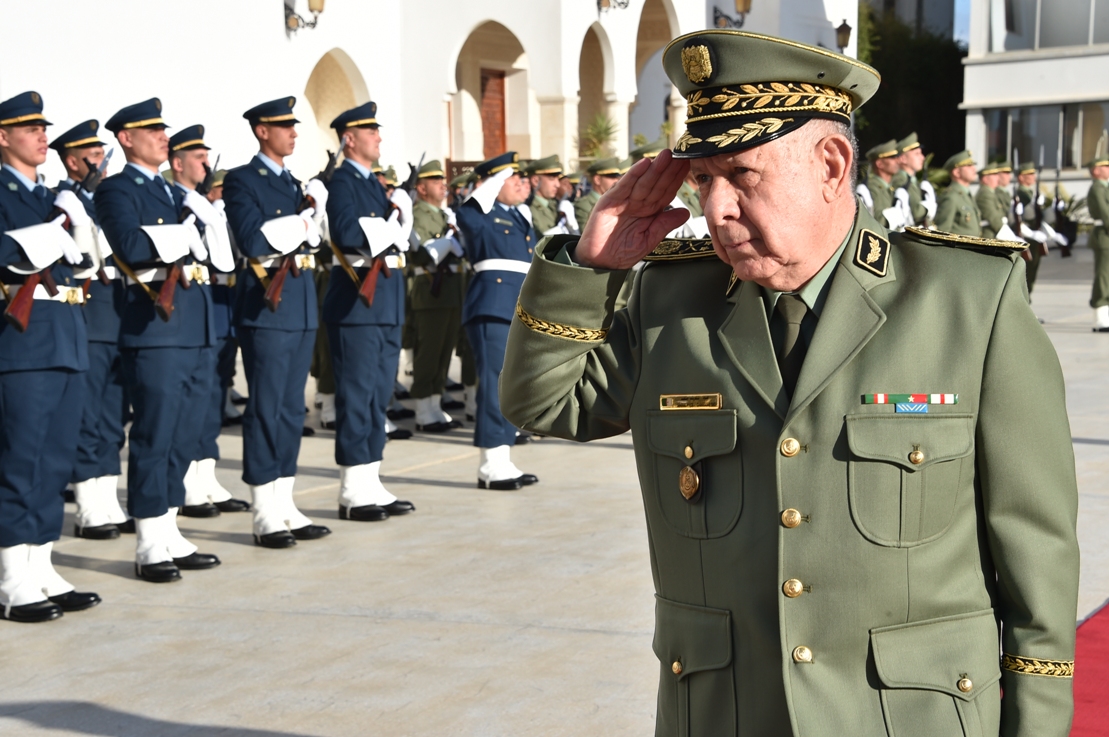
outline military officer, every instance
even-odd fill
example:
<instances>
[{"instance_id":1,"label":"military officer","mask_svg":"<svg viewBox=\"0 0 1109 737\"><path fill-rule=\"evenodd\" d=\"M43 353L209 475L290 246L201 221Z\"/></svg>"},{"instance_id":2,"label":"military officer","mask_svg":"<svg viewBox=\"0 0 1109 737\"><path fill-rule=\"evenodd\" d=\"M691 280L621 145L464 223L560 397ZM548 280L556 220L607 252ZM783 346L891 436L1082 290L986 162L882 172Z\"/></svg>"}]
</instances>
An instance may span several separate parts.
<instances>
[{"instance_id":1,"label":"military officer","mask_svg":"<svg viewBox=\"0 0 1109 737\"><path fill-rule=\"evenodd\" d=\"M899 152L898 161L901 170L891 183L895 191L895 198L899 197L896 190L904 189L912 222L907 224L923 227L930 225L936 213L937 203L935 192L931 182L925 177L919 177L924 166L926 159L915 131L896 143Z\"/></svg>"},{"instance_id":2,"label":"military officer","mask_svg":"<svg viewBox=\"0 0 1109 737\"><path fill-rule=\"evenodd\" d=\"M217 277L218 283L213 283L213 300L217 307L217 316L221 309L231 317L231 339L217 348L217 373L223 393L222 423L225 426L242 424L242 414L234 403L233 379L236 372L236 361L238 354L238 342L234 335L233 319L234 289L237 276L233 273L222 277ZM223 169L213 171L211 186L206 197L226 219L223 191L224 182L227 171ZM233 247L234 254L238 260L242 258ZM225 299L229 306L223 306Z\"/></svg>"},{"instance_id":3,"label":"military officer","mask_svg":"<svg viewBox=\"0 0 1109 737\"><path fill-rule=\"evenodd\" d=\"M562 174L562 167L558 155L557 154L533 162L529 168L529 178L533 194L530 209L533 226L538 234L549 235L558 228L565 228L560 224L564 219L560 213L558 195L560 178ZM557 232L564 233L569 232L563 229Z\"/></svg>"},{"instance_id":4,"label":"military officer","mask_svg":"<svg viewBox=\"0 0 1109 737\"><path fill-rule=\"evenodd\" d=\"M1089 243L1095 257L1093 286L1090 305L1095 311L1094 332L1109 332L1109 155L1102 153L1085 164L1093 179L1087 197L1087 204L1090 216L1096 222L1089 238Z\"/></svg>"},{"instance_id":5,"label":"military officer","mask_svg":"<svg viewBox=\"0 0 1109 737\"><path fill-rule=\"evenodd\" d=\"M120 344L122 372L134 415L129 437L128 511L136 520L137 543L135 571L139 578L158 584L180 579L180 569L195 570L216 567L220 562L216 556L202 553L178 531L176 516L185 499L184 479L201 436L204 414L214 374L213 309L206 267L200 265L208 255L200 233L215 223L209 215L210 204L195 192L184 196L173 191L157 171L169 154L160 99L154 98L122 108L104 126L115 135L128 163L121 173L103 180L93 198L99 220L118 266L128 280L121 321Z\"/></svg>"},{"instance_id":6,"label":"military officer","mask_svg":"<svg viewBox=\"0 0 1109 737\"><path fill-rule=\"evenodd\" d=\"M587 168L586 173L591 186L590 192L577 198L574 203L574 214L580 228L585 228L592 210L601 196L611 188L620 177L620 160L615 158L606 158L595 161Z\"/></svg>"},{"instance_id":7,"label":"military officer","mask_svg":"<svg viewBox=\"0 0 1109 737\"><path fill-rule=\"evenodd\" d=\"M58 155L68 176L57 188L74 192L92 220L96 249L89 268L74 274L85 282L86 298L85 313L89 343L89 368L86 378L85 403L81 418L80 435L72 479L76 504L75 536L90 539L112 539L120 537L120 525L133 532L133 526L119 505L116 483L121 472L120 453L125 441L124 425L127 406L120 369L119 338L124 287L118 271L111 261L106 241L99 233L93 200L94 191L102 177L101 167L105 158L104 144L98 137L99 121L89 120L77 125L51 142L50 146Z\"/></svg>"},{"instance_id":8,"label":"military officer","mask_svg":"<svg viewBox=\"0 0 1109 737\"><path fill-rule=\"evenodd\" d=\"M78 591L55 571L51 559L53 543L60 538L64 503L60 491L72 474L88 366L86 325L80 309L85 297L72 269L85 261L81 249L65 228L67 218L74 234L91 232L91 221L78 197L71 192L53 193L39 183L38 167L45 163L48 147L42 97L36 92L25 92L0 103L0 289L6 320L0 324L0 617L17 622L40 622L59 618L65 611L85 610L101 602L96 593Z\"/></svg>"},{"instance_id":9,"label":"military officer","mask_svg":"<svg viewBox=\"0 0 1109 737\"><path fill-rule=\"evenodd\" d=\"M208 164L208 147L204 141L204 125L192 125L182 129L169 139L169 163L174 187L182 199L194 192L205 196L211 211L205 215L214 225L204 233L208 257L205 261L209 274L213 305L215 356L209 399L205 409L202 432L194 458L186 472L185 481L186 497L180 513L185 516L202 518L218 516L222 512L243 512L249 510L249 503L234 498L219 482L215 475L216 462L219 457L218 438L222 428L226 392L230 385L225 380L228 362L233 367L237 350L231 323L232 291L228 283L237 268L223 207L210 202L205 191L214 175ZM205 204L193 198L192 203L203 208Z\"/></svg>"},{"instance_id":10,"label":"military officer","mask_svg":"<svg viewBox=\"0 0 1109 737\"><path fill-rule=\"evenodd\" d=\"M999 164L991 162L978 171L979 187L975 195L975 201L981 214L982 237L994 239L1008 221L1007 211L1002 209L997 194L997 189L1000 176Z\"/></svg>"},{"instance_id":11,"label":"military officer","mask_svg":"<svg viewBox=\"0 0 1109 737\"><path fill-rule=\"evenodd\" d=\"M663 50L663 67L690 104L686 131L671 154L638 164L598 204L580 240L557 236L544 243L524 283L501 377L501 397L507 416L524 427L578 441L632 432L644 500L656 592L654 650L661 663L656 735L1065 735L1069 726L1078 575L1077 494L1062 375L1050 341L1028 307L1019 244L909 231L891 236L853 197L854 156L848 115L876 91L880 77L870 67L823 49L758 34L712 30L681 36ZM688 170L695 172L713 238L654 247L685 215L665 208ZM613 313L610 302L630 265L654 257L642 271L627 310ZM742 101L771 96L762 107L735 103Z\"/></svg>"},{"instance_id":12,"label":"military officer","mask_svg":"<svg viewBox=\"0 0 1109 737\"><path fill-rule=\"evenodd\" d=\"M335 459L340 468L339 519L372 522L415 511L415 506L390 494L379 478L386 436L386 412L397 372L404 315L405 283L401 272L409 237L399 222L400 214L372 173L372 164L380 158L380 135L376 103L369 102L338 115L331 123L342 144L344 161L332 177L327 210L335 262L321 312L327 328L336 385L336 430Z\"/></svg>"},{"instance_id":13,"label":"military officer","mask_svg":"<svg viewBox=\"0 0 1109 737\"><path fill-rule=\"evenodd\" d=\"M570 234L580 234L580 225L577 221L574 206L576 195L581 178L580 172L564 173L559 180L559 187L556 195L558 212L565 220L565 226Z\"/></svg>"},{"instance_id":14,"label":"military officer","mask_svg":"<svg viewBox=\"0 0 1109 737\"><path fill-rule=\"evenodd\" d=\"M297 135L294 96L261 103L243 113L259 146L259 153L247 164L228 171L224 183L225 210L236 244L248 263L237 279L234 325L242 353L249 394L243 421L243 479L252 489L254 543L267 548L290 548L299 540L316 540L331 533L327 527L315 524L296 508L293 491L304 418L304 392L318 321L313 272L315 261L311 252L319 246L328 189L318 180L310 180L305 192L283 163L293 152Z\"/></svg>"},{"instance_id":15,"label":"military officer","mask_svg":"<svg viewBox=\"0 0 1109 737\"><path fill-rule=\"evenodd\" d=\"M964 150L950 157L945 163L944 167L950 175L952 181L939 197L934 226L939 230L961 235L980 236L982 215L969 190L969 185L975 182L977 177L974 160L970 152Z\"/></svg>"},{"instance_id":16,"label":"military officer","mask_svg":"<svg viewBox=\"0 0 1109 737\"><path fill-rule=\"evenodd\" d=\"M501 412L497 389L509 327L514 313L521 283L530 266L536 242L534 231L521 210L529 186L519 172L517 154L511 151L490 159L474 168L481 181L456 215L465 240L467 252L475 273L468 286L463 309L463 326L475 358L477 378L476 414L474 445L481 449L477 486L483 489L514 490L539 482L536 476L524 473L511 462L510 450L517 441L518 430ZM608 175L597 174L602 183Z\"/></svg>"},{"instance_id":17,"label":"military officer","mask_svg":"<svg viewBox=\"0 0 1109 737\"><path fill-rule=\"evenodd\" d=\"M892 213L887 212L895 206L894 191L891 182L894 176L900 169L898 157L900 153L896 140L890 140L872 147L865 153L869 164L868 175L865 182L857 186L857 193L863 200L871 214L880 222L889 227L898 227L901 223L888 223Z\"/></svg>"},{"instance_id":18,"label":"military officer","mask_svg":"<svg viewBox=\"0 0 1109 737\"><path fill-rule=\"evenodd\" d=\"M414 265L410 300L416 337L411 395L416 401L416 429L426 432L445 432L461 424L441 409L441 399L445 389L451 356L458 342L465 283L461 268L463 251L459 242L454 213L443 208L446 194L445 174L439 161L434 159L420 168L415 189L417 196L413 209L413 231L420 245L410 256ZM538 175L550 179L546 173Z\"/></svg>"},{"instance_id":19,"label":"military officer","mask_svg":"<svg viewBox=\"0 0 1109 737\"><path fill-rule=\"evenodd\" d=\"M1004 160L997 165L998 175L998 184L995 190L999 205L1006 215L1007 219L1011 217L1013 206L1012 173L1012 165L1008 160Z\"/></svg>"},{"instance_id":20,"label":"military officer","mask_svg":"<svg viewBox=\"0 0 1109 737\"><path fill-rule=\"evenodd\" d=\"M1044 210L1052 208L1053 198L1038 189L1038 174L1035 164L1030 161L1021 165L1017 174L1018 186L1015 195L1013 214L1014 219L1019 219L1019 234L1030 244L1027 253L1030 257L1026 266L1026 275L1029 294L1032 292L1041 259L1048 251L1049 234L1053 234L1044 221Z\"/></svg>"}]
</instances>

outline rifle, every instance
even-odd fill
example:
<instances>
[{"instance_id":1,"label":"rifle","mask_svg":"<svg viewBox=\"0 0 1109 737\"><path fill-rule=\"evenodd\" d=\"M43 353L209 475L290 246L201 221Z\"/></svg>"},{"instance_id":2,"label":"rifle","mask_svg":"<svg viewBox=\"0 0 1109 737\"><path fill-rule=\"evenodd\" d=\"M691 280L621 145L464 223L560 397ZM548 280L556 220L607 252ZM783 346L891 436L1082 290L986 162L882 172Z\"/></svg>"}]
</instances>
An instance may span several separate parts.
<instances>
[{"instance_id":1,"label":"rifle","mask_svg":"<svg viewBox=\"0 0 1109 737\"><path fill-rule=\"evenodd\" d=\"M291 270L294 277L300 277L300 270L296 263L296 258L294 254L283 255L279 266L266 288L264 295L264 303L271 312L275 312L280 304L286 278ZM298 214L309 208L316 208L316 203L314 198L306 194L297 209Z\"/></svg>"},{"instance_id":2,"label":"rifle","mask_svg":"<svg viewBox=\"0 0 1109 737\"><path fill-rule=\"evenodd\" d=\"M210 192L212 188L216 169L218 169L220 158L217 157L215 168L209 166L207 162L203 162L203 166L205 171L205 178L198 184L195 189L197 193L206 197Z\"/></svg>"},{"instance_id":3,"label":"rifle","mask_svg":"<svg viewBox=\"0 0 1109 737\"><path fill-rule=\"evenodd\" d=\"M1054 196L1053 207L1055 215L1055 229L1067 240L1067 245L1060 247L1062 258L1071 257L1071 245L1077 237L1077 226L1066 216L1066 205L1062 196L1060 179L1061 175L1062 143L1061 139L1057 153L1057 163L1055 171Z\"/></svg>"},{"instance_id":4,"label":"rifle","mask_svg":"<svg viewBox=\"0 0 1109 737\"><path fill-rule=\"evenodd\" d=\"M163 321L168 322L174 310L175 293L178 283L186 290L192 286L183 268L184 257L167 266L167 274L155 301L155 311ZM211 188L211 183L214 176L213 171L208 164L203 164L206 174L205 179L197 185L196 189L199 194L206 195ZM194 215L190 208L182 208L178 222L183 224L189 217ZM206 187L206 191L201 191L201 187Z\"/></svg>"},{"instance_id":5,"label":"rifle","mask_svg":"<svg viewBox=\"0 0 1109 737\"><path fill-rule=\"evenodd\" d=\"M18 333L23 333L28 329L34 298L34 293L41 283L52 298L58 294L58 289L51 271L53 265L49 265L43 269L33 274L26 276L20 290L13 299L8 299L4 314L5 319ZM60 215L66 215L60 208L54 207L43 222L50 222ZM68 215L61 226L67 229L70 225ZM4 297L8 297L7 288Z\"/></svg>"},{"instance_id":6,"label":"rifle","mask_svg":"<svg viewBox=\"0 0 1109 737\"><path fill-rule=\"evenodd\" d=\"M409 162L410 171L408 176L405 181L401 186L401 189L404 189L410 196L418 180L418 173L424 162L426 155L426 150L421 156L417 165L414 168Z\"/></svg>"},{"instance_id":7,"label":"rifle","mask_svg":"<svg viewBox=\"0 0 1109 737\"><path fill-rule=\"evenodd\" d=\"M336 169L340 151L333 152L328 149L328 162L322 170L314 177L325 184L329 184L333 176Z\"/></svg>"}]
</instances>

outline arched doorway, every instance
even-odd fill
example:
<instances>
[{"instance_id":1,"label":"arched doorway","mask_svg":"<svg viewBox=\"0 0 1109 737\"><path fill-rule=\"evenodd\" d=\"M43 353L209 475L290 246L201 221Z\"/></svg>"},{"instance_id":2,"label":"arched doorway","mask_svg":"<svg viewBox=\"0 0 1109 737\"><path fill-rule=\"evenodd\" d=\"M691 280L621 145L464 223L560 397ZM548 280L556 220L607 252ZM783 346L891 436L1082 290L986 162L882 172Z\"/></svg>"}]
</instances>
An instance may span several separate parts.
<instances>
[{"instance_id":1,"label":"arched doorway","mask_svg":"<svg viewBox=\"0 0 1109 737\"><path fill-rule=\"evenodd\" d=\"M662 52L667 43L677 35L675 17L668 0L647 0L643 8L637 33L636 54L637 96L630 115L630 136L640 135L648 141L656 140L663 129L663 123L668 123L671 144L682 131L673 129L684 127L684 115L674 115L683 109L684 102L670 83L662 67Z\"/></svg>"},{"instance_id":2,"label":"arched doorway","mask_svg":"<svg viewBox=\"0 0 1109 737\"><path fill-rule=\"evenodd\" d=\"M298 105L297 113L302 122L298 129L299 136L293 162L300 172L317 172L327 163L327 151L336 151L338 141L329 123L342 112L370 100L370 95L363 77L356 65L347 53L338 47L328 52L318 61L308 79L303 98Z\"/></svg>"},{"instance_id":3,"label":"arched doorway","mask_svg":"<svg viewBox=\"0 0 1109 737\"><path fill-rule=\"evenodd\" d=\"M583 167L595 159L615 155L618 148L615 138L623 127L622 122L613 118L606 102L606 50L598 33L599 25L595 24L585 34L579 58L579 87L577 152Z\"/></svg>"},{"instance_id":4,"label":"arched doorway","mask_svg":"<svg viewBox=\"0 0 1109 737\"><path fill-rule=\"evenodd\" d=\"M533 150L540 140L538 103L529 83L528 58L523 46L509 29L497 22L489 21L477 27L468 37L459 54L456 64L456 92L451 98L451 122L452 151L457 160L480 161L508 150L516 150L521 158L532 158L539 155Z\"/></svg>"}]
</instances>

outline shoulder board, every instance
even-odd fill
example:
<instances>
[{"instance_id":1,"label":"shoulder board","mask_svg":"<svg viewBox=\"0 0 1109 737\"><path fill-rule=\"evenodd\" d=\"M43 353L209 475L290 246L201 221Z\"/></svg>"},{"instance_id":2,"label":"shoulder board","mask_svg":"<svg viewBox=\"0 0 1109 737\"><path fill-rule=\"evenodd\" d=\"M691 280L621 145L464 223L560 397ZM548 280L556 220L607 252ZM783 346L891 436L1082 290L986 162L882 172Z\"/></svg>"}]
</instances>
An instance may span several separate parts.
<instances>
[{"instance_id":1,"label":"shoulder board","mask_svg":"<svg viewBox=\"0 0 1109 737\"><path fill-rule=\"evenodd\" d=\"M716 257L711 239L665 239L649 254L643 259L648 262L663 261L680 261L705 258Z\"/></svg>"},{"instance_id":2,"label":"shoulder board","mask_svg":"<svg viewBox=\"0 0 1109 737\"><path fill-rule=\"evenodd\" d=\"M992 239L962 235L935 230L930 230L914 227L907 227L902 234L907 240L925 245L953 247L1001 256L1009 256L1013 254L1018 254L1028 248L1028 243L1022 242Z\"/></svg>"}]
</instances>

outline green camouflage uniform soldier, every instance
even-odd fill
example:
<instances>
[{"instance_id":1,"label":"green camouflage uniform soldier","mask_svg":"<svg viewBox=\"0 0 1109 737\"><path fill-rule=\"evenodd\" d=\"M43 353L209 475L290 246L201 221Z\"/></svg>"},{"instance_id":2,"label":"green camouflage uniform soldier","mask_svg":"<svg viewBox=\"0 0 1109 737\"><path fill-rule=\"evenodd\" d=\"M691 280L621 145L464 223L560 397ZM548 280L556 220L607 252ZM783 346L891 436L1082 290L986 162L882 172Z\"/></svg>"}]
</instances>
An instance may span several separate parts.
<instances>
[{"instance_id":1,"label":"green camouflage uniform soldier","mask_svg":"<svg viewBox=\"0 0 1109 737\"><path fill-rule=\"evenodd\" d=\"M631 432L645 508L656 597L653 648L659 660L658 736L1065 736L1069 729L1078 578L1077 493L1062 374L1051 343L1026 302L1021 245L912 230L890 236L853 197L854 156L848 115L878 89L878 73L853 59L819 48L751 33L710 30L679 37L663 50L663 67L689 103L685 131L672 154L637 164L599 203L582 238L556 237L543 242L522 287L500 383L502 410L518 426L579 442ZM659 241L687 216L666 208L689 170L696 177L713 241ZM647 257L627 309L614 312L610 305L630 266Z\"/></svg>"},{"instance_id":2,"label":"green camouflage uniform soldier","mask_svg":"<svg viewBox=\"0 0 1109 737\"><path fill-rule=\"evenodd\" d=\"M533 227L540 236L555 228L559 224L560 218L557 196L559 181L562 174L562 168L558 154L533 162L529 168L529 175L533 191L533 197L530 207Z\"/></svg>"},{"instance_id":3,"label":"green camouflage uniform soldier","mask_svg":"<svg viewBox=\"0 0 1109 737\"><path fill-rule=\"evenodd\" d=\"M580 228L584 230L592 211L600 197L613 186L620 175L620 161L615 158L606 158L594 162L585 170L592 188L589 193L576 199L574 205L575 217Z\"/></svg>"},{"instance_id":4,"label":"green camouflage uniform soldier","mask_svg":"<svg viewBox=\"0 0 1109 737\"><path fill-rule=\"evenodd\" d=\"M975 195L975 202L979 209L981 217L980 225L982 237L994 239L1008 221L1006 210L1002 209L997 192L1000 174L999 164L994 163L986 166L979 170L979 188Z\"/></svg>"},{"instance_id":5,"label":"green camouflage uniform soldier","mask_svg":"<svg viewBox=\"0 0 1109 737\"><path fill-rule=\"evenodd\" d=\"M1094 219L1096 224L1089 238L1089 244L1094 254L1095 262L1093 287L1090 304L1095 311L1095 332L1109 332L1109 155L1102 154L1089 161L1086 166L1093 179L1086 199L1090 217Z\"/></svg>"},{"instance_id":6,"label":"green camouflage uniform soldier","mask_svg":"<svg viewBox=\"0 0 1109 737\"><path fill-rule=\"evenodd\" d=\"M981 233L981 225L982 215L974 199L970 194L969 187L976 179L975 163L969 151L964 150L949 158L943 167L950 173L952 181L939 197L935 222L936 229L955 234L979 237Z\"/></svg>"}]
</instances>

